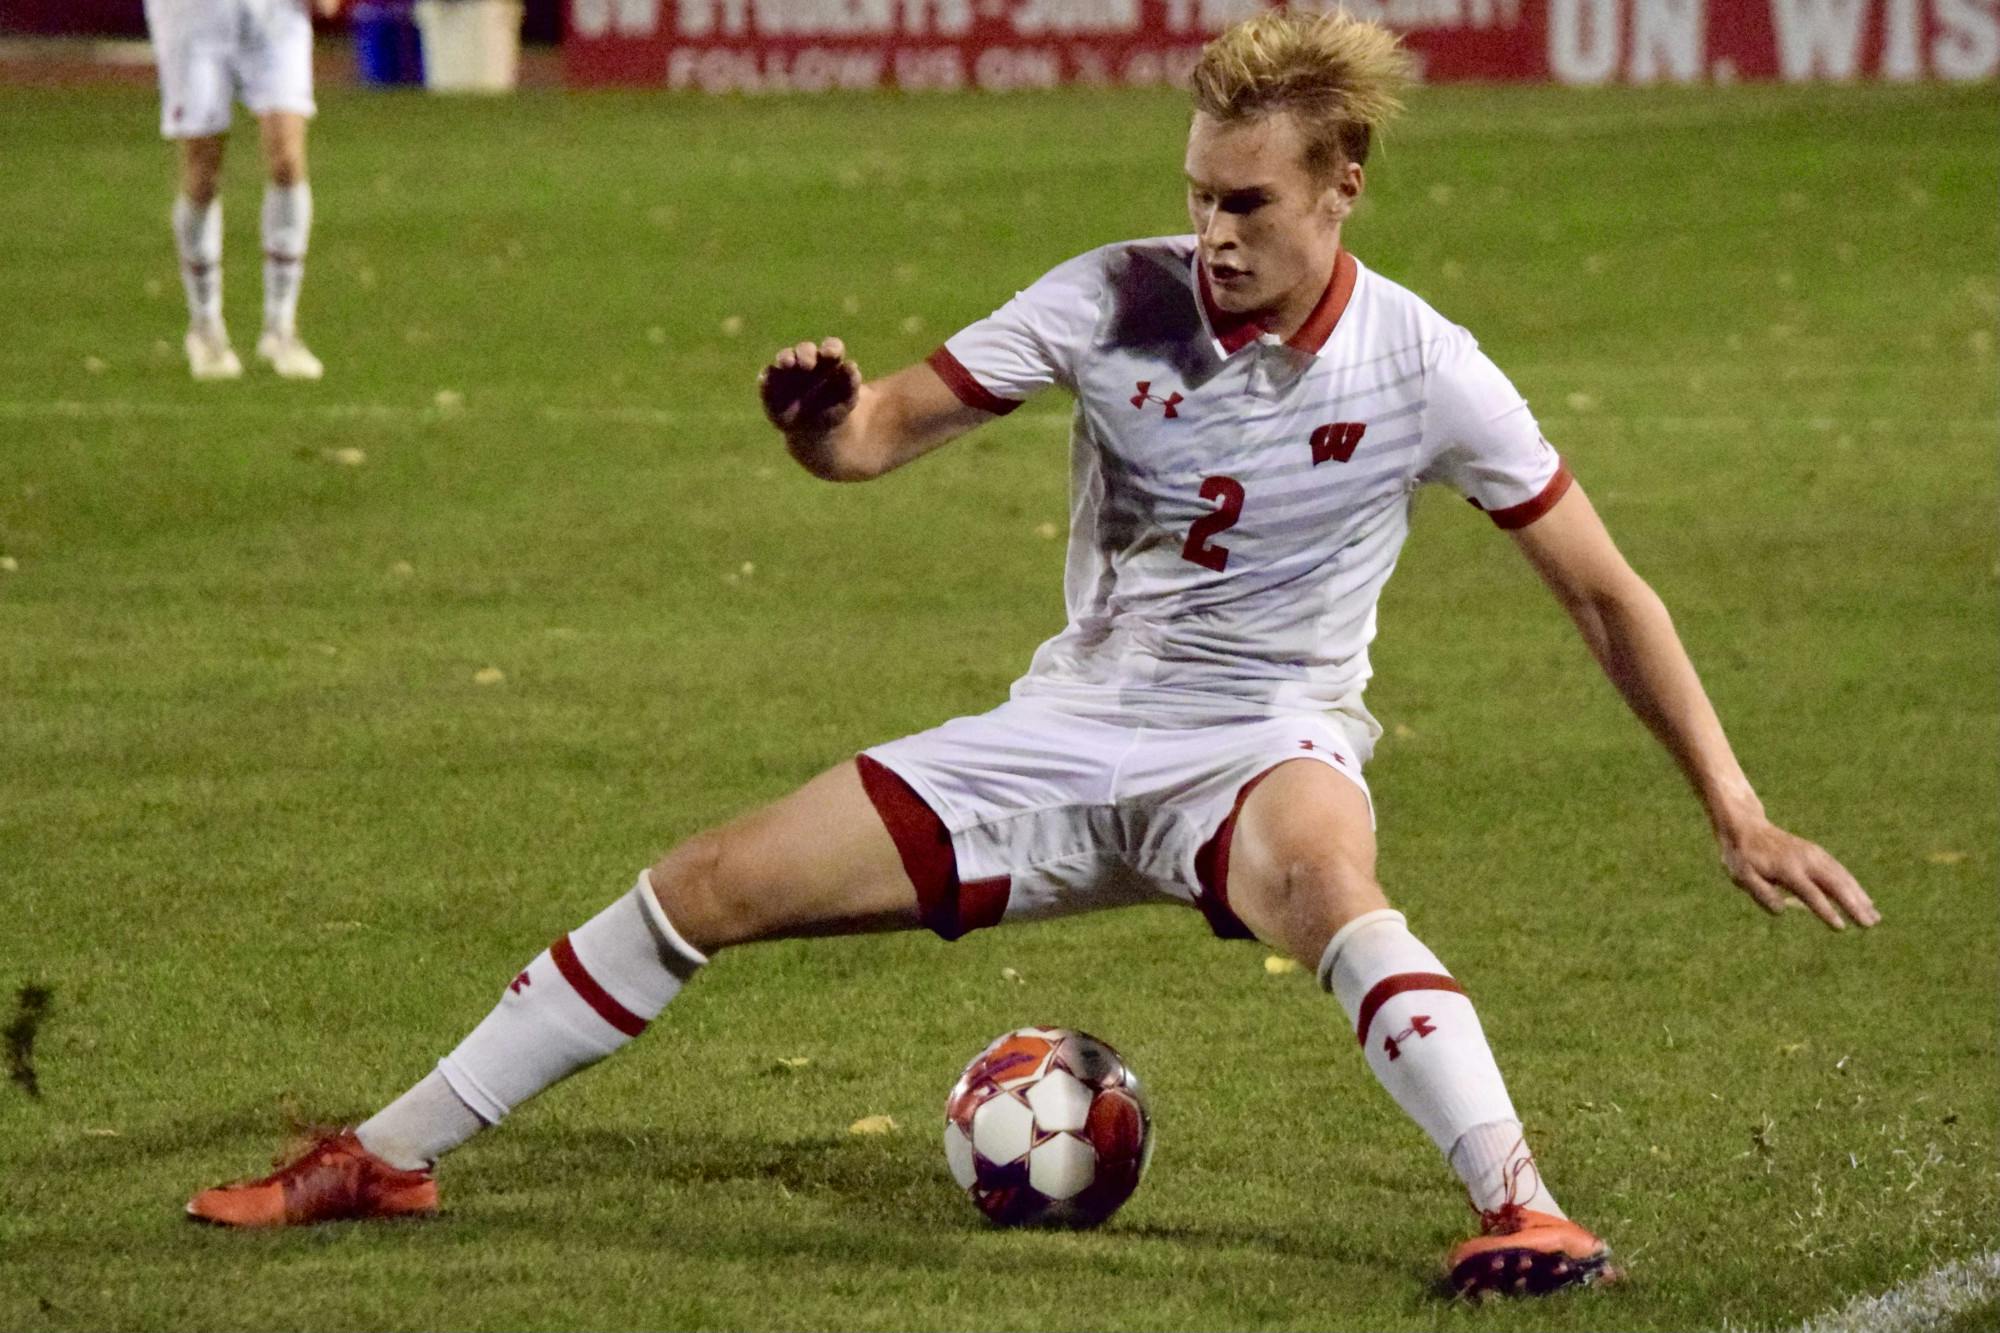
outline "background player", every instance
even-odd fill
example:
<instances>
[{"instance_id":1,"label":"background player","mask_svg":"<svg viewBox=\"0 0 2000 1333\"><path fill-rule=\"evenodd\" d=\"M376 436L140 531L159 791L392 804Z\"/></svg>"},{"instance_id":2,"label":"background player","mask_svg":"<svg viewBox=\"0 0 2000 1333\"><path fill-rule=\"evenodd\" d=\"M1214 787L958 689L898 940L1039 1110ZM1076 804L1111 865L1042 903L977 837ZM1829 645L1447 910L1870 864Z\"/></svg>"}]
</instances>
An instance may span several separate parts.
<instances>
[{"instance_id":1,"label":"background player","mask_svg":"<svg viewBox=\"0 0 2000 1333\"><path fill-rule=\"evenodd\" d=\"M1206 48L1185 164L1194 235L1109 246L1064 264L918 365L868 384L834 339L782 351L762 379L764 408L801 464L828 480L877 478L1058 383L1077 395L1067 629L1046 644L1001 708L870 750L768 807L688 841L642 875L632 892L533 959L482 1024L396 1103L264 1180L202 1192L188 1210L206 1221L263 1226L434 1209L433 1161L527 1099L636 1037L717 949L777 937L927 926L950 939L979 926L1166 896L1194 904L1222 936L1256 935L1312 967L1347 1012L1373 1073L1446 1156L1482 1215L1481 1233L1455 1250L1450 1271L1463 1290L1548 1290L1608 1274L1608 1247L1565 1215L1540 1177L1469 998L1376 882L1373 818L1361 770L1378 730L1361 702L1376 602L1407 533L1410 491L1422 481L1452 485L1515 537L1633 708L1675 756L1709 814L1729 873L1768 911L1796 897L1833 928L1879 919L1865 893L1826 852L1771 824L1735 760L1658 598L1628 567L1518 395L1466 333L1344 251L1340 237L1406 63L1387 31L1343 18L1270 14L1239 25Z\"/></svg>"},{"instance_id":2,"label":"background player","mask_svg":"<svg viewBox=\"0 0 2000 1333\"><path fill-rule=\"evenodd\" d=\"M162 134L180 144L180 187L172 207L172 227L190 315L184 343L191 373L198 381L240 377L243 367L228 338L223 315L221 178L233 99L239 97L258 120L267 179L261 218L263 253L263 321L256 354L284 378L318 380L324 367L298 336L297 311L312 217L312 197L306 169L306 124L315 111L312 88L312 21L304 0L145 0L146 21L156 57L162 96ZM341 0L313 0L322 15L336 14Z\"/></svg>"}]
</instances>

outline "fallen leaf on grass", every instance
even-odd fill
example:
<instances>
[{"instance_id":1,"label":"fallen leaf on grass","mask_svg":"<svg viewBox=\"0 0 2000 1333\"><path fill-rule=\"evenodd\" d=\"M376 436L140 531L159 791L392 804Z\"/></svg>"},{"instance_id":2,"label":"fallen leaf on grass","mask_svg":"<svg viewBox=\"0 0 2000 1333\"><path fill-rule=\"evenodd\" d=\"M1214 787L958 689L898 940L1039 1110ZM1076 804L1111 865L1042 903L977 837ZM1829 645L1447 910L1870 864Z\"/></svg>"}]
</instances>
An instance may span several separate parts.
<instances>
[{"instance_id":1,"label":"fallen leaf on grass","mask_svg":"<svg viewBox=\"0 0 2000 1333\"><path fill-rule=\"evenodd\" d=\"M1948 850L1935 850L1926 854L1925 859L1929 864L1946 866L1959 864L1967 859L1968 854L1962 851Z\"/></svg>"},{"instance_id":2,"label":"fallen leaf on grass","mask_svg":"<svg viewBox=\"0 0 2000 1333\"><path fill-rule=\"evenodd\" d=\"M506 678L505 673L499 668L490 666L477 670L472 677L475 684L486 686L498 685L505 682Z\"/></svg>"},{"instance_id":3,"label":"fallen leaf on grass","mask_svg":"<svg viewBox=\"0 0 2000 1333\"><path fill-rule=\"evenodd\" d=\"M18 560L11 556L0 556L0 572L10 573L17 572L20 568Z\"/></svg>"},{"instance_id":4,"label":"fallen leaf on grass","mask_svg":"<svg viewBox=\"0 0 2000 1333\"><path fill-rule=\"evenodd\" d=\"M1263 966L1266 973L1273 976L1294 973L1301 970L1300 964L1295 960L1278 955L1269 955L1263 961Z\"/></svg>"},{"instance_id":5,"label":"fallen leaf on grass","mask_svg":"<svg viewBox=\"0 0 2000 1333\"><path fill-rule=\"evenodd\" d=\"M464 408L464 395L456 390L446 388L437 391L433 399L434 407L441 412L454 412Z\"/></svg>"},{"instance_id":6,"label":"fallen leaf on grass","mask_svg":"<svg viewBox=\"0 0 2000 1333\"><path fill-rule=\"evenodd\" d=\"M851 1124L848 1131L852 1135L884 1135L895 1132L898 1126L891 1116L884 1114L865 1116Z\"/></svg>"},{"instance_id":7,"label":"fallen leaf on grass","mask_svg":"<svg viewBox=\"0 0 2000 1333\"><path fill-rule=\"evenodd\" d=\"M744 331L744 321L742 317L737 315L732 315L721 320L720 331L726 337L737 337Z\"/></svg>"},{"instance_id":8,"label":"fallen leaf on grass","mask_svg":"<svg viewBox=\"0 0 2000 1333\"><path fill-rule=\"evenodd\" d=\"M803 1068L811 1064L810 1057L794 1056L792 1057L778 1057L775 1062L776 1066L789 1071Z\"/></svg>"},{"instance_id":9,"label":"fallen leaf on grass","mask_svg":"<svg viewBox=\"0 0 2000 1333\"><path fill-rule=\"evenodd\" d=\"M1000 974L1003 980L1019 985L1026 985L1025 978L1014 967L1003 967Z\"/></svg>"},{"instance_id":10,"label":"fallen leaf on grass","mask_svg":"<svg viewBox=\"0 0 2000 1333\"><path fill-rule=\"evenodd\" d=\"M325 451L323 456L329 461L343 467L361 467L367 462L367 455L362 449L354 447L343 447Z\"/></svg>"},{"instance_id":11,"label":"fallen leaf on grass","mask_svg":"<svg viewBox=\"0 0 2000 1333\"><path fill-rule=\"evenodd\" d=\"M1059 534L1059 529L1055 523L1045 521L1037 526L1036 535L1045 540L1054 540Z\"/></svg>"}]
</instances>

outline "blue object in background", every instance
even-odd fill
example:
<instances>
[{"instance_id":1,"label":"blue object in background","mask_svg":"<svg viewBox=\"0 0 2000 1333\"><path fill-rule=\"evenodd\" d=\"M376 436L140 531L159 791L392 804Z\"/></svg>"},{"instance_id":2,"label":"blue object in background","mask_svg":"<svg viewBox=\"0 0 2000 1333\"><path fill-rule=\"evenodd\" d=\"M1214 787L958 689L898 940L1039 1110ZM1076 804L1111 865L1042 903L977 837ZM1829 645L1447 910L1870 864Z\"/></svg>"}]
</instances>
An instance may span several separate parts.
<instances>
[{"instance_id":1,"label":"blue object in background","mask_svg":"<svg viewBox=\"0 0 2000 1333\"><path fill-rule=\"evenodd\" d=\"M348 15L356 53L359 76L362 84L380 86L422 85L424 77L421 38L413 16L414 0L362 0L350 7Z\"/></svg>"}]
</instances>

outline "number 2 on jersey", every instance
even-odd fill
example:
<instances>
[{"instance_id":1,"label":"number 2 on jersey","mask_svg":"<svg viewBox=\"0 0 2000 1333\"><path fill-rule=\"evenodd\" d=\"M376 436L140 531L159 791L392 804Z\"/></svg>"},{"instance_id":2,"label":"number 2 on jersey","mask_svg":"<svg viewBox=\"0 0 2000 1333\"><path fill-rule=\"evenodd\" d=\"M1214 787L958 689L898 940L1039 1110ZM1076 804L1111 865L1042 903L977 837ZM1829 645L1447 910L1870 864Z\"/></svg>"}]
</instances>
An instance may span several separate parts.
<instances>
[{"instance_id":1,"label":"number 2 on jersey","mask_svg":"<svg viewBox=\"0 0 2000 1333\"><path fill-rule=\"evenodd\" d=\"M1191 526L1181 554L1183 558L1216 572L1224 571L1230 554L1228 549L1210 542L1213 536L1234 526L1238 520L1245 500L1245 490L1240 482L1226 474L1204 478L1200 492L1202 499L1217 503L1214 511L1196 520Z\"/></svg>"}]
</instances>

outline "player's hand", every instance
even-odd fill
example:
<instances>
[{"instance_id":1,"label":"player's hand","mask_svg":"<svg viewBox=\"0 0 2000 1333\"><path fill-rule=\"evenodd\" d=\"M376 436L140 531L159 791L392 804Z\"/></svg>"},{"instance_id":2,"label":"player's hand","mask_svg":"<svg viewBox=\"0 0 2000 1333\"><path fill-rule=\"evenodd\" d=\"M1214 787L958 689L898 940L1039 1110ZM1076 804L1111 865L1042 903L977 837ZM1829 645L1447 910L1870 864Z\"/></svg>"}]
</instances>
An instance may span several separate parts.
<instances>
[{"instance_id":1,"label":"player's hand","mask_svg":"<svg viewBox=\"0 0 2000 1333\"><path fill-rule=\"evenodd\" d=\"M314 6L321 17L331 19L337 15L342 5L342 0L314 0Z\"/></svg>"},{"instance_id":2,"label":"player's hand","mask_svg":"<svg viewBox=\"0 0 2000 1333\"><path fill-rule=\"evenodd\" d=\"M764 413L779 430L789 435L818 435L835 429L853 411L863 379L857 365L846 358L844 344L837 338L829 338L817 344L806 341L780 351L757 378Z\"/></svg>"},{"instance_id":3,"label":"player's hand","mask_svg":"<svg viewBox=\"0 0 2000 1333\"><path fill-rule=\"evenodd\" d=\"M1844 930L1849 920L1865 927L1877 925L1882 918L1869 897L1850 872L1823 848L1762 819L1745 830L1724 836L1721 843L1722 859L1729 874L1762 908L1775 915L1792 906L1804 906L1833 930Z\"/></svg>"}]
</instances>

